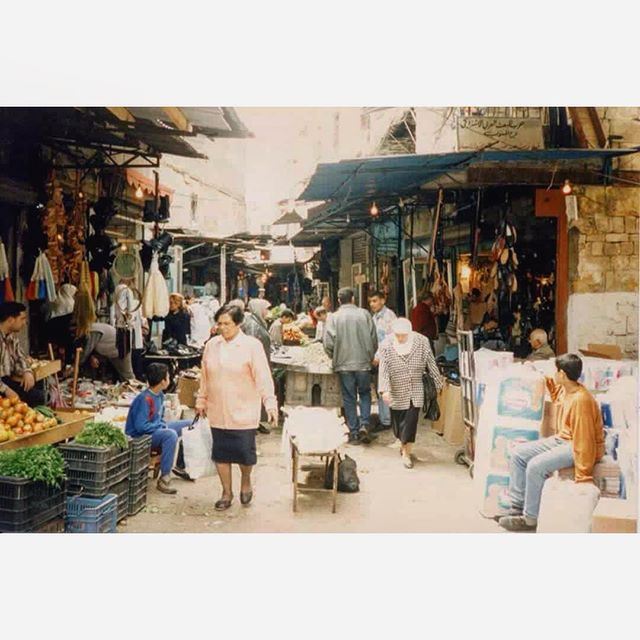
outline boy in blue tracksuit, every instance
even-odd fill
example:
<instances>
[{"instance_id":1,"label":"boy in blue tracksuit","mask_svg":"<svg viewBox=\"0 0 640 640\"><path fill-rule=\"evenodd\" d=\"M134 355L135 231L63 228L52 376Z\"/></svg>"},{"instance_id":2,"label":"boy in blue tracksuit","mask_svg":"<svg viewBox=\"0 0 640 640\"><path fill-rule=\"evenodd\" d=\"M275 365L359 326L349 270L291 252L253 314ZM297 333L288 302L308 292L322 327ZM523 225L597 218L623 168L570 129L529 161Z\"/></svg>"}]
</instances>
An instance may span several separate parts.
<instances>
[{"instance_id":1,"label":"boy in blue tracksuit","mask_svg":"<svg viewBox=\"0 0 640 640\"><path fill-rule=\"evenodd\" d=\"M134 438L150 434L152 438L152 448L161 450L160 475L157 485L158 490L164 493L171 494L177 493L176 489L171 486L171 471L179 438L184 427L190 424L190 420L175 421L167 423L164 419L164 391L170 384L169 374L167 365L159 363L154 363L149 365L146 371L148 387L136 397L131 405L127 418L125 430L126 434ZM175 473L181 477L186 478L182 448L180 448Z\"/></svg>"}]
</instances>

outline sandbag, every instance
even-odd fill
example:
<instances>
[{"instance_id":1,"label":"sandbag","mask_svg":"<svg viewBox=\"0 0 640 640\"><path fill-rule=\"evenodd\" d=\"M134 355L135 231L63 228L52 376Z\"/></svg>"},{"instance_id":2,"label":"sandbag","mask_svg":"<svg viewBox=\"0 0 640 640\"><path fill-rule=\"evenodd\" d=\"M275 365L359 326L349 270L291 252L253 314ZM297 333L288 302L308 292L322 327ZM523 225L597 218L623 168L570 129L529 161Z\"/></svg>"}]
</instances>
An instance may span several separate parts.
<instances>
[{"instance_id":1,"label":"sandbag","mask_svg":"<svg viewBox=\"0 0 640 640\"><path fill-rule=\"evenodd\" d=\"M543 489L537 529L537 533L589 533L591 529L592 514L597 505L600 495L600 491L593 483L576 483L570 480L562 480L553 476L545 482Z\"/></svg>"}]
</instances>

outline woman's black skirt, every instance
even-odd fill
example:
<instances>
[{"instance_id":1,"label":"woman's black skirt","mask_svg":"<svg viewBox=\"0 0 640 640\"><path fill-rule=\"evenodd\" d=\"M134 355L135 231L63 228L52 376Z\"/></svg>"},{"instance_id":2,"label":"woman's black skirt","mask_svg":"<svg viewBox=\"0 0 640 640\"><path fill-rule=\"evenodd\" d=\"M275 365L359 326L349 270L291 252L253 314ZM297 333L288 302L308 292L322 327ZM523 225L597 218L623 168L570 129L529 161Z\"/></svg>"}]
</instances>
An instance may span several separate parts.
<instances>
[{"instance_id":1,"label":"woman's black skirt","mask_svg":"<svg viewBox=\"0 0 640 640\"><path fill-rule=\"evenodd\" d=\"M234 463L244 465L254 465L257 463L256 444L256 429L246 429L238 430L211 428L213 441L212 452L212 458L214 462L221 463Z\"/></svg>"},{"instance_id":2,"label":"woman's black skirt","mask_svg":"<svg viewBox=\"0 0 640 640\"><path fill-rule=\"evenodd\" d=\"M419 414L419 409L411 403L409 409L399 410L391 408L391 422L394 435L400 440L402 444L411 443L415 443Z\"/></svg>"}]
</instances>

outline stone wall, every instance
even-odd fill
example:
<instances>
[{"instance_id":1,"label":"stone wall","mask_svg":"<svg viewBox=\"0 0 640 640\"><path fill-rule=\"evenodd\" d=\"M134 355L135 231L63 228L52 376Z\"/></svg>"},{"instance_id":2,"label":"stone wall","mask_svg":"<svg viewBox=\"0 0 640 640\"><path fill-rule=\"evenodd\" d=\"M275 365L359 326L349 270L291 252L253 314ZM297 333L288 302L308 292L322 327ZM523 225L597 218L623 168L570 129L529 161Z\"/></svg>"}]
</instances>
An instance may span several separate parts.
<instances>
[{"instance_id":1,"label":"stone wall","mask_svg":"<svg viewBox=\"0 0 640 640\"><path fill-rule=\"evenodd\" d=\"M585 347L588 342L596 343L619 344L627 357L638 357L638 325L639 247L638 224L640 213L640 188L585 186L575 188L578 202L578 219L569 230L569 262L570 300L568 312L569 349Z\"/></svg>"}]
</instances>

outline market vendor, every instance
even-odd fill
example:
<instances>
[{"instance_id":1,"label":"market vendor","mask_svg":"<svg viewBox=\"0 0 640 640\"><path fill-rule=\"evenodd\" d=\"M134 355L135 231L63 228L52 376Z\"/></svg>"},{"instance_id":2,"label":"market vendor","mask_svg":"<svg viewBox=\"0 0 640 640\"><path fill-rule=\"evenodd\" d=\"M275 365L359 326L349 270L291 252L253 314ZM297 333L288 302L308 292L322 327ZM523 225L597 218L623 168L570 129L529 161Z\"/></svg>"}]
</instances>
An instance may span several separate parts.
<instances>
[{"instance_id":1,"label":"market vendor","mask_svg":"<svg viewBox=\"0 0 640 640\"><path fill-rule=\"evenodd\" d=\"M277 347L282 346L283 342L283 327L290 323L294 322L295 318L294 312L288 309L284 309L281 313L280 317L273 322L269 331L272 346Z\"/></svg>"},{"instance_id":2,"label":"market vendor","mask_svg":"<svg viewBox=\"0 0 640 640\"><path fill-rule=\"evenodd\" d=\"M36 384L35 377L29 365L28 359L21 347L18 336L27 323L27 310L24 304L16 302L5 302L0 305L0 393L9 398L18 397L30 406L37 406L45 403L45 395L42 383ZM21 381L17 382L12 377L19 377Z\"/></svg>"},{"instance_id":3,"label":"market vendor","mask_svg":"<svg viewBox=\"0 0 640 640\"><path fill-rule=\"evenodd\" d=\"M583 364L581 358L574 354L566 354L555 359L556 369L555 379L546 378L546 384L556 408L556 434L550 437L518 445L512 452L510 462L509 496L511 505L509 515L499 519L500 526L511 531L536 530L543 487L546 480L557 470L574 467L576 484L593 482L594 465L604 456L605 446L604 430L601 412L598 403L589 391L578 382L582 372Z\"/></svg>"},{"instance_id":4,"label":"market vendor","mask_svg":"<svg viewBox=\"0 0 640 640\"><path fill-rule=\"evenodd\" d=\"M135 380L135 375L132 368L131 351L122 358L119 357L116 339L116 329L107 323L91 322L88 327L76 327L77 340L76 345L82 348L82 353L80 359L80 367L88 362L93 369L97 369L100 363L97 356L102 356L108 360L122 380Z\"/></svg>"},{"instance_id":5,"label":"market vendor","mask_svg":"<svg viewBox=\"0 0 640 640\"><path fill-rule=\"evenodd\" d=\"M324 306L317 306L314 313L317 321L316 327L315 340L318 341L322 341L326 324L328 313Z\"/></svg>"},{"instance_id":6,"label":"market vendor","mask_svg":"<svg viewBox=\"0 0 640 640\"><path fill-rule=\"evenodd\" d=\"M529 344L531 345L532 351L526 358L527 361L532 361L547 360L555 357L555 353L548 343L548 336L545 330L539 328L532 331L529 337Z\"/></svg>"},{"instance_id":7,"label":"market vendor","mask_svg":"<svg viewBox=\"0 0 640 640\"><path fill-rule=\"evenodd\" d=\"M168 340L173 339L179 344L183 345L187 345L187 337L191 332L191 316L182 295L178 293L172 293L169 297L169 313L164 319L164 328L162 336L163 343Z\"/></svg>"}]
</instances>

